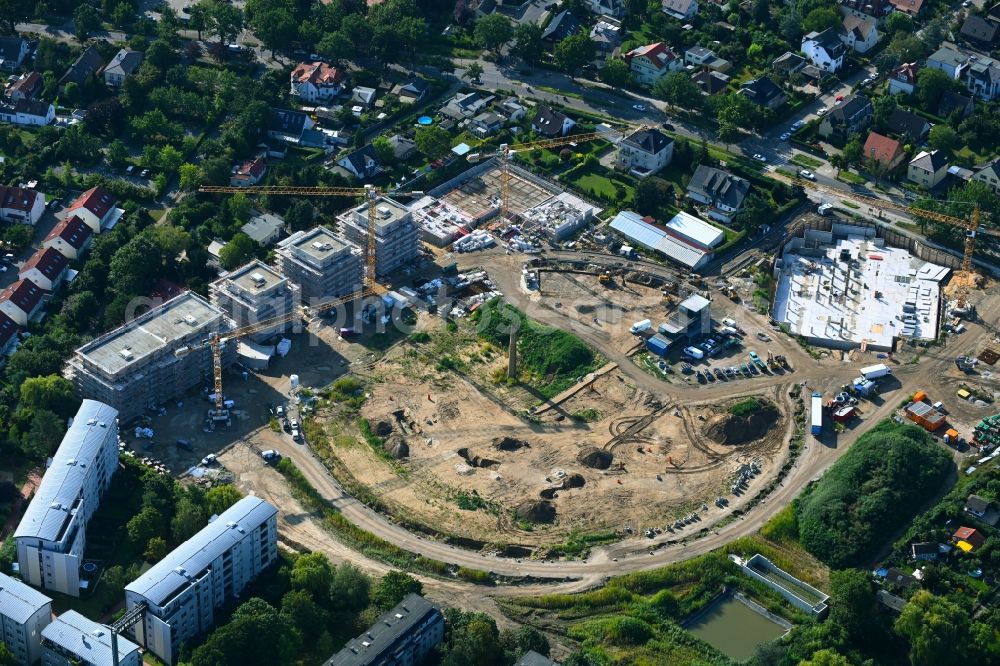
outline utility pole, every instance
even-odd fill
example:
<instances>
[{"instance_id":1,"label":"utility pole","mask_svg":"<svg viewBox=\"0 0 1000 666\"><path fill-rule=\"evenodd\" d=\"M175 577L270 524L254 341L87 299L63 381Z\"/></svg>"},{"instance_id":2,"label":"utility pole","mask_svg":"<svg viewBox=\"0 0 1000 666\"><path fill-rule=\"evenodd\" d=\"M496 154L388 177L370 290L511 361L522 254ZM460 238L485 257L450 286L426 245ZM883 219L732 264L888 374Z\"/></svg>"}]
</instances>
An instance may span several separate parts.
<instances>
[{"instance_id":1,"label":"utility pole","mask_svg":"<svg viewBox=\"0 0 1000 666\"><path fill-rule=\"evenodd\" d=\"M516 348L517 340L517 332L519 327L516 325L512 325L509 336L508 365L508 379L516 381L517 375L517 352Z\"/></svg>"}]
</instances>

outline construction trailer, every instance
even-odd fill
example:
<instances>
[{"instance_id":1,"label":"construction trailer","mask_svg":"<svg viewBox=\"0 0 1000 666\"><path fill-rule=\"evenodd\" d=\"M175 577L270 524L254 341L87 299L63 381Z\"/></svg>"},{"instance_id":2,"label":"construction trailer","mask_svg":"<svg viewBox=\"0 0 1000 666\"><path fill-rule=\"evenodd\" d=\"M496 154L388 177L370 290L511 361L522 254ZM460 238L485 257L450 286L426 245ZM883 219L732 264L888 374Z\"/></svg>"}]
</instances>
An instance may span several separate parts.
<instances>
[{"instance_id":1,"label":"construction trailer","mask_svg":"<svg viewBox=\"0 0 1000 666\"><path fill-rule=\"evenodd\" d=\"M853 387L856 393L865 397L869 397L878 392L878 386L874 381L866 379L863 377L858 377L853 380Z\"/></svg>"},{"instance_id":2,"label":"construction trailer","mask_svg":"<svg viewBox=\"0 0 1000 666\"><path fill-rule=\"evenodd\" d=\"M818 392L813 392L811 399L811 434L818 436L822 433L823 425L823 408L822 393Z\"/></svg>"},{"instance_id":3,"label":"construction trailer","mask_svg":"<svg viewBox=\"0 0 1000 666\"><path fill-rule=\"evenodd\" d=\"M891 374L891 369L884 364L877 364L865 367L860 369L860 373L865 379L872 380L880 378Z\"/></svg>"},{"instance_id":4,"label":"construction trailer","mask_svg":"<svg viewBox=\"0 0 1000 666\"><path fill-rule=\"evenodd\" d=\"M655 335L646 340L646 346L649 351L657 355L662 357L666 355L670 346L670 341L659 335Z\"/></svg>"},{"instance_id":5,"label":"construction trailer","mask_svg":"<svg viewBox=\"0 0 1000 666\"><path fill-rule=\"evenodd\" d=\"M945 415L935 409L930 405L925 402L920 401L916 401L908 405L904 410L908 419L917 424L932 432L936 431L942 427L946 421Z\"/></svg>"}]
</instances>

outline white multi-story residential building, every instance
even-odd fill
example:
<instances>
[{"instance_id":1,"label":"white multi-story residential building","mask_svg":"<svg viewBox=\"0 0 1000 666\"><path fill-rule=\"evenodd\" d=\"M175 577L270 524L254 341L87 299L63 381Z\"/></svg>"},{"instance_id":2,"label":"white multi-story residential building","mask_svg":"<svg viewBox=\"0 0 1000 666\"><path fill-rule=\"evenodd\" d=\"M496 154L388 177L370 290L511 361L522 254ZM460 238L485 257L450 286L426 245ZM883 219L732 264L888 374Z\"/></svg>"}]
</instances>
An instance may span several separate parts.
<instances>
[{"instance_id":1,"label":"white multi-story residential building","mask_svg":"<svg viewBox=\"0 0 1000 666\"><path fill-rule=\"evenodd\" d=\"M338 95L343 91L346 75L344 69L337 67L333 67L326 63L317 61L318 62L303 62L297 65L290 75L290 93L299 97L302 101L312 103L329 101Z\"/></svg>"},{"instance_id":2,"label":"white multi-story residential building","mask_svg":"<svg viewBox=\"0 0 1000 666\"><path fill-rule=\"evenodd\" d=\"M828 28L820 32L812 32L803 36L800 48L813 65L825 71L833 73L841 69L846 53L846 46L841 40L836 29Z\"/></svg>"},{"instance_id":3,"label":"white multi-story residential building","mask_svg":"<svg viewBox=\"0 0 1000 666\"><path fill-rule=\"evenodd\" d=\"M51 599L18 580L4 574L0 573L0 639L13 654L16 663L27 665L35 664L42 656L41 640L42 631L51 621Z\"/></svg>"},{"instance_id":4,"label":"white multi-story residential building","mask_svg":"<svg viewBox=\"0 0 1000 666\"><path fill-rule=\"evenodd\" d=\"M243 589L260 573L277 561L277 508L258 497L245 497L220 515L125 588L126 608L130 610L142 604L147 606L144 619L132 629L138 642L169 664L176 664L181 644L209 630L215 623L215 611L221 606L238 598Z\"/></svg>"},{"instance_id":5,"label":"white multi-story residential building","mask_svg":"<svg viewBox=\"0 0 1000 666\"><path fill-rule=\"evenodd\" d=\"M385 613L362 635L349 641L341 650L325 662L323 666L407 666L421 663L423 659L444 637L444 618L439 608L421 596L411 593L392 609Z\"/></svg>"},{"instance_id":6,"label":"white multi-story residential building","mask_svg":"<svg viewBox=\"0 0 1000 666\"><path fill-rule=\"evenodd\" d=\"M654 174L669 164L672 158L674 141L656 129L645 129L634 132L623 140L619 146L617 157L617 161L620 167L631 171L642 177Z\"/></svg>"},{"instance_id":7,"label":"white multi-story residential building","mask_svg":"<svg viewBox=\"0 0 1000 666\"><path fill-rule=\"evenodd\" d=\"M19 571L24 580L35 586L73 596L80 595L80 570L84 554L87 523L98 507L100 498L107 488L117 467L118 457L118 411L106 404L92 400L84 400L65 435L28 508L14 533Z\"/></svg>"},{"instance_id":8,"label":"white multi-story residential building","mask_svg":"<svg viewBox=\"0 0 1000 666\"><path fill-rule=\"evenodd\" d=\"M209 285L210 302L223 311L240 327L259 323L290 314L299 302L299 287L258 259L229 273ZM282 333L290 327L290 322L284 322L251 335L252 340L263 341L278 333Z\"/></svg>"},{"instance_id":9,"label":"white multi-story residential building","mask_svg":"<svg viewBox=\"0 0 1000 666\"><path fill-rule=\"evenodd\" d=\"M684 60L676 53L662 42L658 42L634 48L623 56L631 71L636 82L650 86L669 72L680 71L684 69Z\"/></svg>"},{"instance_id":10,"label":"white multi-story residential building","mask_svg":"<svg viewBox=\"0 0 1000 666\"><path fill-rule=\"evenodd\" d=\"M310 230L297 232L278 243L276 250L280 272L294 283L300 285L303 300L328 300L346 295L358 289L362 283L363 269L360 249L344 242L325 227L316 227Z\"/></svg>"},{"instance_id":11,"label":"white multi-story residential building","mask_svg":"<svg viewBox=\"0 0 1000 666\"><path fill-rule=\"evenodd\" d=\"M117 638L117 663L113 657L111 630L108 626L92 621L74 610L67 610L42 630L43 657L41 666L140 666L143 662L140 647L120 634Z\"/></svg>"}]
</instances>

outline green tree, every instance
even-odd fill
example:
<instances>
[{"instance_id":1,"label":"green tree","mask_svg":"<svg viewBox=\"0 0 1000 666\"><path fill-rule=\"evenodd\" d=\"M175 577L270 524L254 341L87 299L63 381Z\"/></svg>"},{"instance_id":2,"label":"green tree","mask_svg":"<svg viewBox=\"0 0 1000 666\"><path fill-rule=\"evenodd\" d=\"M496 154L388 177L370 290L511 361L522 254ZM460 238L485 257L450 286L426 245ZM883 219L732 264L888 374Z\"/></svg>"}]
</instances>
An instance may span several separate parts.
<instances>
[{"instance_id":1,"label":"green tree","mask_svg":"<svg viewBox=\"0 0 1000 666\"><path fill-rule=\"evenodd\" d=\"M805 32L821 32L827 29L839 29L842 23L842 19L839 13L834 9L826 7L818 7L808 13L802 22L802 30Z\"/></svg>"},{"instance_id":2,"label":"green tree","mask_svg":"<svg viewBox=\"0 0 1000 666\"><path fill-rule=\"evenodd\" d=\"M210 5L207 28L211 34L218 36L220 48L220 55L226 52L222 48L225 44L232 43L239 34L243 28L243 14L241 10L233 5L223 2L215 2Z\"/></svg>"},{"instance_id":3,"label":"green tree","mask_svg":"<svg viewBox=\"0 0 1000 666\"><path fill-rule=\"evenodd\" d=\"M302 200L298 200L290 206L284 217L287 225L293 231L297 231L309 229L313 226L314 214L314 208L309 202ZM394 159L393 155L393 160L387 161L381 161L385 164L391 164ZM381 137L377 137L373 144L376 144ZM377 145L376 151L380 150ZM380 161L382 155L379 153Z\"/></svg>"},{"instance_id":4,"label":"green tree","mask_svg":"<svg viewBox=\"0 0 1000 666\"><path fill-rule=\"evenodd\" d=\"M202 41L202 32L210 28L210 12L214 3L210 0L200 0L189 8L188 28L196 31L198 41Z\"/></svg>"},{"instance_id":5,"label":"green tree","mask_svg":"<svg viewBox=\"0 0 1000 666\"><path fill-rule=\"evenodd\" d=\"M417 149L430 159L436 159L445 155L451 148L451 136L447 131L437 126L430 126L417 128L414 139Z\"/></svg>"},{"instance_id":6,"label":"green tree","mask_svg":"<svg viewBox=\"0 0 1000 666\"><path fill-rule=\"evenodd\" d=\"M948 91L961 91L961 85L941 70L928 67L922 67L917 74L917 83L915 94L922 110L928 113L936 113L942 97Z\"/></svg>"},{"instance_id":7,"label":"green tree","mask_svg":"<svg viewBox=\"0 0 1000 666\"><path fill-rule=\"evenodd\" d=\"M877 615L877 598L867 573L856 568L830 572L831 600L830 620L845 630L851 643L855 645L863 644L872 639L873 634L878 628L877 623L873 623L872 618Z\"/></svg>"},{"instance_id":8,"label":"green tree","mask_svg":"<svg viewBox=\"0 0 1000 666\"><path fill-rule=\"evenodd\" d=\"M336 31L324 35L318 43L316 47L317 51L328 59L335 61L340 61L349 57L356 50L350 38L342 31Z\"/></svg>"},{"instance_id":9,"label":"green tree","mask_svg":"<svg viewBox=\"0 0 1000 666\"><path fill-rule=\"evenodd\" d=\"M702 103L702 95L700 89L685 72L672 72L657 80L652 87L652 93L657 97L664 100L671 106L690 109L698 109Z\"/></svg>"},{"instance_id":10,"label":"green tree","mask_svg":"<svg viewBox=\"0 0 1000 666\"><path fill-rule=\"evenodd\" d=\"M945 666L965 664L966 641L969 624L969 614L956 604L946 598L937 596L927 590L919 590L911 596L895 623L895 631L910 642L910 661L913 666Z\"/></svg>"},{"instance_id":11,"label":"green tree","mask_svg":"<svg viewBox=\"0 0 1000 666\"><path fill-rule=\"evenodd\" d=\"M159 271L161 254L160 249L146 233L135 236L115 252L111 259L110 266L109 279L117 293L127 295L135 295L147 293Z\"/></svg>"},{"instance_id":12,"label":"green tree","mask_svg":"<svg viewBox=\"0 0 1000 666\"><path fill-rule=\"evenodd\" d=\"M635 189L634 201L636 209L641 215L655 215L660 212L660 206L673 204L675 197L674 186L669 182L661 178L653 176L641 179Z\"/></svg>"},{"instance_id":13,"label":"green tree","mask_svg":"<svg viewBox=\"0 0 1000 666\"><path fill-rule=\"evenodd\" d=\"M225 270L230 270L244 264L252 258L255 254L257 247L256 243L244 233L238 231L228 243L226 243L220 251L220 263Z\"/></svg>"},{"instance_id":14,"label":"green tree","mask_svg":"<svg viewBox=\"0 0 1000 666\"><path fill-rule=\"evenodd\" d=\"M882 132L886 132L890 118L898 107L896 100L894 95L885 95L876 98L873 103L873 123L877 131Z\"/></svg>"},{"instance_id":15,"label":"green tree","mask_svg":"<svg viewBox=\"0 0 1000 666\"><path fill-rule=\"evenodd\" d=\"M845 157L842 153L835 153L830 155L828 159L829 163L837 170L837 175L839 175L841 170L849 167L849 164Z\"/></svg>"},{"instance_id":16,"label":"green tree","mask_svg":"<svg viewBox=\"0 0 1000 666\"><path fill-rule=\"evenodd\" d=\"M144 554L145 559L151 563L155 563L162 559L168 553L168 547L167 543L162 537L154 536L148 542Z\"/></svg>"},{"instance_id":17,"label":"green tree","mask_svg":"<svg viewBox=\"0 0 1000 666\"><path fill-rule=\"evenodd\" d=\"M164 518L161 512L153 506L145 506L141 511L130 519L126 526L130 541L136 544L148 543L150 539L161 534L164 526Z\"/></svg>"},{"instance_id":18,"label":"green tree","mask_svg":"<svg viewBox=\"0 0 1000 666\"><path fill-rule=\"evenodd\" d=\"M201 179L201 172L198 166L190 163L184 163L180 165L178 172L179 174L179 185L182 190L189 191L193 191L200 185Z\"/></svg>"},{"instance_id":19,"label":"green tree","mask_svg":"<svg viewBox=\"0 0 1000 666\"><path fill-rule=\"evenodd\" d=\"M511 22L501 13L492 13L476 21L473 33L478 44L498 55L502 47L512 38L514 31Z\"/></svg>"},{"instance_id":20,"label":"green tree","mask_svg":"<svg viewBox=\"0 0 1000 666\"><path fill-rule=\"evenodd\" d=\"M387 611L396 605L407 595L411 593L422 594L422 583L403 572L396 570L390 570L377 583L371 595L371 603L380 611Z\"/></svg>"},{"instance_id":21,"label":"green tree","mask_svg":"<svg viewBox=\"0 0 1000 666\"><path fill-rule=\"evenodd\" d=\"M16 23L26 21L31 18L35 8L35 3L30 0L0 0L0 25L6 33L14 34Z\"/></svg>"},{"instance_id":22,"label":"green tree","mask_svg":"<svg viewBox=\"0 0 1000 666\"><path fill-rule=\"evenodd\" d=\"M281 614L287 618L290 625L295 627L303 634L303 638L307 640L316 638L321 634L329 620L327 612L321 608L309 593L304 590L293 590L286 593L281 599Z\"/></svg>"},{"instance_id":23,"label":"green tree","mask_svg":"<svg viewBox=\"0 0 1000 666\"><path fill-rule=\"evenodd\" d=\"M541 61L545 50L545 46L542 38L543 32L542 28L538 25L533 23L525 23L519 25L514 32L514 40L513 51L524 61L531 64L536 64Z\"/></svg>"},{"instance_id":24,"label":"green tree","mask_svg":"<svg viewBox=\"0 0 1000 666\"><path fill-rule=\"evenodd\" d=\"M924 46L920 39L912 35L902 33L895 35L886 49L887 52L893 54L898 57L899 62L913 62L919 60L923 56L924 50Z\"/></svg>"},{"instance_id":25,"label":"green tree","mask_svg":"<svg viewBox=\"0 0 1000 666\"><path fill-rule=\"evenodd\" d=\"M115 139L108 145L106 157L111 166L120 167L126 163L129 156L129 152L124 142L119 139Z\"/></svg>"},{"instance_id":26,"label":"green tree","mask_svg":"<svg viewBox=\"0 0 1000 666\"><path fill-rule=\"evenodd\" d=\"M183 497L177 502L174 516L171 522L171 533L175 542L180 543L185 541L202 529L206 525L207 519L204 508L188 497Z\"/></svg>"},{"instance_id":27,"label":"green tree","mask_svg":"<svg viewBox=\"0 0 1000 666\"><path fill-rule=\"evenodd\" d=\"M471 81L479 81L483 73L483 68L478 61L473 61L466 69L462 76Z\"/></svg>"},{"instance_id":28,"label":"green tree","mask_svg":"<svg viewBox=\"0 0 1000 666\"><path fill-rule=\"evenodd\" d=\"M384 165L391 165L396 162L396 158L393 146L391 142L387 137L381 135L374 138L371 143L380 163Z\"/></svg>"},{"instance_id":29,"label":"green tree","mask_svg":"<svg viewBox=\"0 0 1000 666\"><path fill-rule=\"evenodd\" d=\"M930 131L928 139L928 143L932 149L939 150L946 154L950 155L961 146L961 139L956 131L946 124L937 124Z\"/></svg>"},{"instance_id":30,"label":"green tree","mask_svg":"<svg viewBox=\"0 0 1000 666\"><path fill-rule=\"evenodd\" d=\"M0 666L16 666L20 663L19 661L4 642L0 640Z\"/></svg>"},{"instance_id":31,"label":"green tree","mask_svg":"<svg viewBox=\"0 0 1000 666\"><path fill-rule=\"evenodd\" d=\"M501 632L499 637L500 643L505 654L507 663L514 663L525 653L532 650L544 656L548 656L550 652L549 642L545 635L530 625L523 625L515 630L509 630Z\"/></svg>"},{"instance_id":32,"label":"green tree","mask_svg":"<svg viewBox=\"0 0 1000 666\"><path fill-rule=\"evenodd\" d=\"M752 12L753 19L757 24L764 25L768 24L770 20L770 0L755 0L753 5Z\"/></svg>"},{"instance_id":33,"label":"green tree","mask_svg":"<svg viewBox=\"0 0 1000 666\"><path fill-rule=\"evenodd\" d=\"M884 27L886 33L893 36L899 33L911 34L914 30L913 19L908 15L902 12L892 12L885 18Z\"/></svg>"},{"instance_id":34,"label":"green tree","mask_svg":"<svg viewBox=\"0 0 1000 666\"><path fill-rule=\"evenodd\" d=\"M47 410L56 414L64 419L72 415L76 410L80 402L74 395L72 384L60 375L52 375L33 377L25 380L20 386L20 406L35 410Z\"/></svg>"},{"instance_id":35,"label":"green tree","mask_svg":"<svg viewBox=\"0 0 1000 666\"><path fill-rule=\"evenodd\" d=\"M220 664L240 664L244 666L265 666L294 663L297 650L301 640L299 634L287 618L265 601L254 596L236 609L229 623L215 629L204 643L194 651L191 660L192 666L216 666Z\"/></svg>"},{"instance_id":36,"label":"green tree","mask_svg":"<svg viewBox=\"0 0 1000 666\"><path fill-rule=\"evenodd\" d=\"M178 149L171 145L166 145L161 147L156 161L159 168L167 172L172 173L176 172L183 162L183 155Z\"/></svg>"},{"instance_id":37,"label":"green tree","mask_svg":"<svg viewBox=\"0 0 1000 666\"><path fill-rule=\"evenodd\" d=\"M779 23L778 29L781 36L787 41L796 44L800 44L800 39L803 33L801 15L793 8L784 13Z\"/></svg>"},{"instance_id":38,"label":"green tree","mask_svg":"<svg viewBox=\"0 0 1000 666\"><path fill-rule=\"evenodd\" d=\"M337 607L349 611L357 612L365 608L369 603L371 584L371 580L366 574L353 564L345 563L336 567L330 588L330 595Z\"/></svg>"},{"instance_id":39,"label":"green tree","mask_svg":"<svg viewBox=\"0 0 1000 666\"><path fill-rule=\"evenodd\" d=\"M798 666L852 666L851 661L834 650L830 649L824 649L814 652L811 658L800 662Z\"/></svg>"},{"instance_id":40,"label":"green tree","mask_svg":"<svg viewBox=\"0 0 1000 666\"><path fill-rule=\"evenodd\" d=\"M101 21L100 16L97 11L92 5L85 3L80 3L73 12L73 23L76 34L79 41L83 42L92 34L101 28Z\"/></svg>"},{"instance_id":41,"label":"green tree","mask_svg":"<svg viewBox=\"0 0 1000 666\"><path fill-rule=\"evenodd\" d=\"M586 32L581 32L564 38L555 46L554 57L557 64L562 70L573 76L585 65L594 59L596 48L595 44Z\"/></svg>"},{"instance_id":42,"label":"green tree","mask_svg":"<svg viewBox=\"0 0 1000 666\"><path fill-rule=\"evenodd\" d=\"M845 145L842 152L844 158L849 165L856 165L860 163L862 158L863 148L859 138L856 135L851 137Z\"/></svg>"},{"instance_id":43,"label":"green tree","mask_svg":"<svg viewBox=\"0 0 1000 666\"><path fill-rule=\"evenodd\" d=\"M631 72L629 67L623 60L617 59L608 59L603 65L598 73L601 81L614 88L620 88L624 87L630 83L632 78Z\"/></svg>"},{"instance_id":44,"label":"green tree","mask_svg":"<svg viewBox=\"0 0 1000 666\"><path fill-rule=\"evenodd\" d=\"M300 556L295 562L290 573L290 580L293 588L307 591L315 599L329 599L334 570L326 555L317 551Z\"/></svg>"},{"instance_id":45,"label":"green tree","mask_svg":"<svg viewBox=\"0 0 1000 666\"><path fill-rule=\"evenodd\" d=\"M233 484L224 484L215 486L205 492L204 498L207 510L209 514L218 515L222 513L237 502L243 497L242 493Z\"/></svg>"},{"instance_id":46,"label":"green tree","mask_svg":"<svg viewBox=\"0 0 1000 666\"><path fill-rule=\"evenodd\" d=\"M719 142L720 141L728 147L730 145L739 141L742 135L738 125L734 123L725 121L720 121L718 127L717 134Z\"/></svg>"},{"instance_id":47,"label":"green tree","mask_svg":"<svg viewBox=\"0 0 1000 666\"><path fill-rule=\"evenodd\" d=\"M272 59L276 49L285 49L297 38L298 26L291 11L285 8L276 8L267 11L254 14L250 22L255 34L260 38L265 47L271 51Z\"/></svg>"},{"instance_id":48,"label":"green tree","mask_svg":"<svg viewBox=\"0 0 1000 666\"><path fill-rule=\"evenodd\" d=\"M21 445L22 451L34 459L42 459L51 456L57 449L62 439L64 433L63 420L57 415L48 409L36 409L30 423L30 428L24 435Z\"/></svg>"}]
</instances>

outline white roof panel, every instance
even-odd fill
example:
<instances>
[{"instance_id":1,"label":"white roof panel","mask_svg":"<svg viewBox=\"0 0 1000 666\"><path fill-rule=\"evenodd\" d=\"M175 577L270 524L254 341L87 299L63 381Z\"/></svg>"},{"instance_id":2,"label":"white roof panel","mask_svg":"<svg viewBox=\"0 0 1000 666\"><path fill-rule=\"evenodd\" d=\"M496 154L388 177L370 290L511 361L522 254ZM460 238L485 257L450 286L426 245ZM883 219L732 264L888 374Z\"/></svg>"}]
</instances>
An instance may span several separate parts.
<instances>
[{"instance_id":1,"label":"white roof panel","mask_svg":"<svg viewBox=\"0 0 1000 666\"><path fill-rule=\"evenodd\" d=\"M665 225L670 229L695 242L708 247L714 247L724 240L725 235L722 230L688 213L680 211Z\"/></svg>"},{"instance_id":2,"label":"white roof panel","mask_svg":"<svg viewBox=\"0 0 1000 666\"><path fill-rule=\"evenodd\" d=\"M68 610L44 628L41 635L44 639L81 659L83 663L95 666L113 666L111 643L111 631L109 627L90 620L74 610ZM138 645L119 634L117 641L120 661L140 649Z\"/></svg>"},{"instance_id":3,"label":"white roof panel","mask_svg":"<svg viewBox=\"0 0 1000 666\"><path fill-rule=\"evenodd\" d=\"M0 573L0 614L19 624L25 623L33 614L46 605L51 603L51 599L21 581L4 574Z\"/></svg>"}]
</instances>

